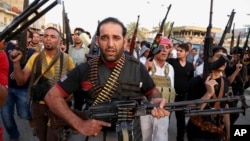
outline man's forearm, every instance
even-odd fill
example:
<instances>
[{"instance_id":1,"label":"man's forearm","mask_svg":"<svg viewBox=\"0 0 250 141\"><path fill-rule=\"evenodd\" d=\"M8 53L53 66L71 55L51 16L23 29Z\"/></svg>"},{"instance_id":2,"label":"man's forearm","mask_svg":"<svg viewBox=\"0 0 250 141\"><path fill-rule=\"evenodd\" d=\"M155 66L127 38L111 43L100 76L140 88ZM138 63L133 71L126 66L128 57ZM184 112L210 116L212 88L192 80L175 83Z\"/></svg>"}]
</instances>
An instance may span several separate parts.
<instances>
[{"instance_id":1,"label":"man's forearm","mask_svg":"<svg viewBox=\"0 0 250 141\"><path fill-rule=\"evenodd\" d=\"M60 95L59 91L55 86L53 87L52 87L46 95L45 98L46 103L49 107L51 111L66 122L72 126L72 127L77 128L78 123L81 122L81 119L74 113L73 112L69 107L67 103L64 98Z\"/></svg>"},{"instance_id":2,"label":"man's forearm","mask_svg":"<svg viewBox=\"0 0 250 141\"><path fill-rule=\"evenodd\" d=\"M25 82L24 73L21 67L20 62L15 62L17 63L13 63L13 69L14 67L13 73L14 71L14 77L16 81L17 84L19 85L23 85Z\"/></svg>"}]
</instances>

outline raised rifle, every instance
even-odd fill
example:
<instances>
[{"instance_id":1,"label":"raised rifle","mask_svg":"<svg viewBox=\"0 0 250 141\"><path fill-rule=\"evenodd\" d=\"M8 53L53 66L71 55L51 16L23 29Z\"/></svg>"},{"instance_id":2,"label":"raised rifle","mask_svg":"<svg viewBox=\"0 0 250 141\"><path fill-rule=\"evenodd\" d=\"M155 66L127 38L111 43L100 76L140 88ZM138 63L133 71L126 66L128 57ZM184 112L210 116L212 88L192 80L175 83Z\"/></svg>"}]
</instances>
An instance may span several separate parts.
<instances>
[{"instance_id":1,"label":"raised rifle","mask_svg":"<svg viewBox=\"0 0 250 141\"><path fill-rule=\"evenodd\" d=\"M248 54L248 58L246 58L243 60L243 64L248 65L246 64L250 64L250 60L249 56L250 52L250 49L248 45L248 41L250 32L250 28L248 28L248 31L246 39L243 46L243 56L245 53Z\"/></svg>"},{"instance_id":2,"label":"raised rifle","mask_svg":"<svg viewBox=\"0 0 250 141\"><path fill-rule=\"evenodd\" d=\"M232 33L230 45L230 54L232 54L232 50L234 46L234 33L235 23L233 24Z\"/></svg>"},{"instance_id":3,"label":"raised rifle","mask_svg":"<svg viewBox=\"0 0 250 141\"><path fill-rule=\"evenodd\" d=\"M66 40L65 38L66 42L66 46L67 48L65 52L68 53L70 45L74 44L73 43L72 34L71 35L71 30L69 22L69 19L67 14L65 10L64 1L62 3L63 8L62 11L63 29L63 39L65 34L66 36Z\"/></svg>"},{"instance_id":4,"label":"raised rifle","mask_svg":"<svg viewBox=\"0 0 250 141\"><path fill-rule=\"evenodd\" d=\"M0 41L4 41L6 43L11 40L15 38L18 35L24 30L41 17L51 9L59 3L62 1L58 0L54 0L54 2L52 2L45 8L41 10L41 8L44 4L48 2L50 0L34 0L31 4L24 9L22 13L15 17L11 23L0 33ZM23 46L18 48L22 51L26 51L26 46ZM22 54L27 54L25 53L24 53ZM11 57L16 57L14 56L13 56ZM25 55L24 57L26 58Z\"/></svg>"},{"instance_id":5,"label":"raised rifle","mask_svg":"<svg viewBox=\"0 0 250 141\"><path fill-rule=\"evenodd\" d=\"M160 52L161 51L161 47L159 47L159 45L162 35L164 27L165 22L167 18L169 12L171 8L171 3L168 7L167 13L166 14L163 20L162 21L161 26L160 24L160 28L157 34L156 33L156 37L155 37L153 42L150 48L150 50L149 54L147 58L149 58L151 62L153 60L154 56Z\"/></svg>"},{"instance_id":6,"label":"raised rifle","mask_svg":"<svg viewBox=\"0 0 250 141\"><path fill-rule=\"evenodd\" d=\"M45 8L46 9L40 10L39 10L45 3L49 1L50 0L34 0L29 6L25 8L25 9L20 15L16 16L13 20L0 34L0 40L5 40L3 41L7 42L12 39L26 28L37 20L47 12L59 3L60 3L60 0L56 0ZM28 21L25 20L29 19L28 20ZM34 17L33 15L34 13Z\"/></svg>"},{"instance_id":7,"label":"raised rifle","mask_svg":"<svg viewBox=\"0 0 250 141\"><path fill-rule=\"evenodd\" d=\"M129 54L131 56L133 56L134 49L137 35L138 28L139 24L139 20L140 16L139 14L138 17L134 32L131 40Z\"/></svg>"},{"instance_id":8,"label":"raised rifle","mask_svg":"<svg viewBox=\"0 0 250 141\"><path fill-rule=\"evenodd\" d=\"M223 45L225 38L226 34L230 32L234 17L235 14L234 9L233 9L230 15L230 17L226 26L223 33L219 43L218 46L224 47L223 46Z\"/></svg>"},{"instance_id":9,"label":"raised rifle","mask_svg":"<svg viewBox=\"0 0 250 141\"><path fill-rule=\"evenodd\" d=\"M88 60L89 60L99 55L100 51L99 47L96 45L95 40L96 42L96 37L97 31L96 31L92 38L89 49L89 53L87 54L85 54L85 56L87 59ZM98 19L98 26L100 22Z\"/></svg>"},{"instance_id":10,"label":"raised rifle","mask_svg":"<svg viewBox=\"0 0 250 141\"><path fill-rule=\"evenodd\" d=\"M173 21L170 25L170 31L169 29L168 40L169 38L170 40L172 31L174 23Z\"/></svg>"},{"instance_id":11,"label":"raised rifle","mask_svg":"<svg viewBox=\"0 0 250 141\"><path fill-rule=\"evenodd\" d=\"M246 39L244 43L243 49L244 48L250 47L248 45L248 41L250 33L250 28L248 28L248 31Z\"/></svg>"},{"instance_id":12,"label":"raised rifle","mask_svg":"<svg viewBox=\"0 0 250 141\"><path fill-rule=\"evenodd\" d=\"M204 80L206 79L210 72L209 69L209 60L212 56L213 39L213 37L211 36L212 22L213 5L213 0L211 0L210 9L210 13L209 24L207 28L206 35L204 43L204 61L203 76Z\"/></svg>"}]
</instances>

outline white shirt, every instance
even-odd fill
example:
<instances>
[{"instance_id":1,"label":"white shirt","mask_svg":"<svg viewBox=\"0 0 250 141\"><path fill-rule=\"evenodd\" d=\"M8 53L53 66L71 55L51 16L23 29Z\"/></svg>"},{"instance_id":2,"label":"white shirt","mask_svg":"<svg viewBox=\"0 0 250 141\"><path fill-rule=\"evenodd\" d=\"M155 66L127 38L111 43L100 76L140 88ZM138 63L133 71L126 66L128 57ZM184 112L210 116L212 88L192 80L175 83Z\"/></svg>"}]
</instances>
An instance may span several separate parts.
<instances>
[{"instance_id":1,"label":"white shirt","mask_svg":"<svg viewBox=\"0 0 250 141\"><path fill-rule=\"evenodd\" d=\"M203 63L196 67L196 68L194 72L194 76L201 75L203 72L204 62L201 62Z\"/></svg>"},{"instance_id":2,"label":"white shirt","mask_svg":"<svg viewBox=\"0 0 250 141\"><path fill-rule=\"evenodd\" d=\"M177 51L178 50L175 49L171 50L170 54L171 53L172 54L172 58L177 58Z\"/></svg>"},{"instance_id":3,"label":"white shirt","mask_svg":"<svg viewBox=\"0 0 250 141\"><path fill-rule=\"evenodd\" d=\"M168 76L170 78L171 82L171 87L175 88L174 87L174 70L172 65L170 63L169 65L166 61L163 67L158 66L155 61L154 59L153 62L155 64L156 70L155 75L161 76L165 76L165 68L167 64L168 64L169 69ZM152 73L150 70L149 74L151 75Z\"/></svg>"}]
</instances>

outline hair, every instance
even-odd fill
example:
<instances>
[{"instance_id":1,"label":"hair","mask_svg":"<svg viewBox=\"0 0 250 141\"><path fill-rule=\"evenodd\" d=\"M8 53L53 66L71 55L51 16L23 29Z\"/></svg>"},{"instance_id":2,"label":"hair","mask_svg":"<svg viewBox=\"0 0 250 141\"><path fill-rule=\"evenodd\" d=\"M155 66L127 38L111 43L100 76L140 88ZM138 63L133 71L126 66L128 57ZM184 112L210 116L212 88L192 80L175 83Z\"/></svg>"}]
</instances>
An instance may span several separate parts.
<instances>
[{"instance_id":1,"label":"hair","mask_svg":"<svg viewBox=\"0 0 250 141\"><path fill-rule=\"evenodd\" d=\"M77 27L74 29L74 33L76 31L84 32L85 30L83 28Z\"/></svg>"},{"instance_id":2,"label":"hair","mask_svg":"<svg viewBox=\"0 0 250 141\"><path fill-rule=\"evenodd\" d=\"M223 47L219 46L214 46L212 50L213 54L213 55L217 52L221 50L222 52L227 54L227 50Z\"/></svg>"},{"instance_id":3,"label":"hair","mask_svg":"<svg viewBox=\"0 0 250 141\"><path fill-rule=\"evenodd\" d=\"M192 50L195 50L197 52L198 51L197 48L192 48Z\"/></svg>"},{"instance_id":4,"label":"hair","mask_svg":"<svg viewBox=\"0 0 250 141\"><path fill-rule=\"evenodd\" d=\"M187 53L189 50L189 48L188 43L183 43L178 46L178 47L186 51Z\"/></svg>"},{"instance_id":5,"label":"hair","mask_svg":"<svg viewBox=\"0 0 250 141\"><path fill-rule=\"evenodd\" d=\"M58 29L54 27L48 27L44 30L52 29L50 30L55 30L58 34L60 38L61 36L61 35Z\"/></svg>"},{"instance_id":6,"label":"hair","mask_svg":"<svg viewBox=\"0 0 250 141\"><path fill-rule=\"evenodd\" d=\"M100 36L100 27L104 24L112 22L113 23L117 24L121 26L123 31L122 32L123 37L125 37L127 32L127 30L123 23L116 18L113 17L109 17L103 20L98 24L97 28L96 32L97 31L96 35L99 36Z\"/></svg>"}]
</instances>

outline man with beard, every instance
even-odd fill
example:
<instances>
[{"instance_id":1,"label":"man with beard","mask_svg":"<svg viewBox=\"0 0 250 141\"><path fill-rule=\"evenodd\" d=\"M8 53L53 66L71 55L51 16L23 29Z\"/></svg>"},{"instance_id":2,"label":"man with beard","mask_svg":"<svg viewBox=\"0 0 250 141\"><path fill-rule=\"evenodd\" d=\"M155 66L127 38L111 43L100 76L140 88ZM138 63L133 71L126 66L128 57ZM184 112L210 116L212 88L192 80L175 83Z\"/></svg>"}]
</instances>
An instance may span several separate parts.
<instances>
[{"instance_id":1,"label":"man with beard","mask_svg":"<svg viewBox=\"0 0 250 141\"><path fill-rule=\"evenodd\" d=\"M112 130L111 126L117 125L116 128L121 128L119 123L110 123L94 119L82 119L69 109L64 101L64 98L69 96L74 91L79 89L83 90L87 107L109 101L116 101L129 100L131 97L146 96L151 103L160 104L160 106L154 108L151 112L154 117L160 118L169 115L169 112L164 109L165 99L160 98L160 94L143 64L133 57L124 55L124 48L127 42L126 35L127 30L122 22L117 19L109 16L98 24L96 36L96 43L100 48L101 54L95 58L86 63L81 64L74 69L54 85L45 96L45 100L51 110L67 122L81 134L88 136L90 140L96 140L94 139L113 141L117 140L117 138ZM127 128L129 138L135 136L134 140L140 140L137 138L140 133L135 133ZM128 126L133 125L133 121L127 121L121 122ZM140 128L140 126L135 126L134 130ZM105 113L105 111L100 111L101 113Z\"/></svg>"},{"instance_id":2,"label":"man with beard","mask_svg":"<svg viewBox=\"0 0 250 141\"><path fill-rule=\"evenodd\" d=\"M37 135L40 141L58 140L58 132L54 132L59 129L53 130L50 125L49 121L48 112L49 110L44 100L45 95L51 86L55 84L60 78L66 74L75 67L73 61L67 54L60 51L60 45L61 39L59 31L53 27L49 27L45 29L43 40L44 48L40 53L36 53L31 56L23 69L21 69L20 61L22 57L22 52L18 50L14 50L10 53L11 59L13 62L14 74L16 81L17 85L22 85L26 83L30 78L30 84L29 88L30 90L30 94L32 101L31 109L32 115L34 122L34 128Z\"/></svg>"}]
</instances>

